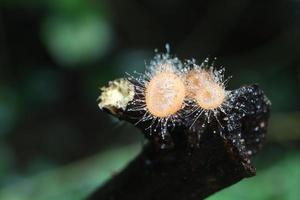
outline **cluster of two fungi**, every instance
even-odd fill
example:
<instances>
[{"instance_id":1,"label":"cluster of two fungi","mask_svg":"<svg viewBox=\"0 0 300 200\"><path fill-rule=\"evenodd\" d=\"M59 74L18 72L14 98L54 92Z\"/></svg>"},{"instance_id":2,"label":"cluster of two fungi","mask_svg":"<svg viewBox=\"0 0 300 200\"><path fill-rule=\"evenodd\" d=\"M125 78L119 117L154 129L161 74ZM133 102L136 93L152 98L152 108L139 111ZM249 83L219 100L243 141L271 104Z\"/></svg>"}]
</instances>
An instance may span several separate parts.
<instances>
[{"instance_id":1,"label":"cluster of two fungi","mask_svg":"<svg viewBox=\"0 0 300 200\"><path fill-rule=\"evenodd\" d=\"M147 138L154 143L159 144L161 148L168 148L176 145L176 141L180 140L191 147L196 147L200 145L203 137L207 134L216 135L226 141L227 141L236 148L241 156L247 157L259 150L265 138L270 107L270 102L264 94L262 90L256 85L245 86L235 90L227 90L225 87L228 79L224 79L224 68L218 69L214 68L214 63L210 63L208 59L198 65L195 60L180 61L177 57L172 57L168 52L164 54L157 54L147 67L145 73L136 73L138 77L129 75L125 78L111 81L108 86L102 88L102 92L99 98L100 102L99 107L122 119L124 119L134 124L141 129Z\"/></svg>"}]
</instances>

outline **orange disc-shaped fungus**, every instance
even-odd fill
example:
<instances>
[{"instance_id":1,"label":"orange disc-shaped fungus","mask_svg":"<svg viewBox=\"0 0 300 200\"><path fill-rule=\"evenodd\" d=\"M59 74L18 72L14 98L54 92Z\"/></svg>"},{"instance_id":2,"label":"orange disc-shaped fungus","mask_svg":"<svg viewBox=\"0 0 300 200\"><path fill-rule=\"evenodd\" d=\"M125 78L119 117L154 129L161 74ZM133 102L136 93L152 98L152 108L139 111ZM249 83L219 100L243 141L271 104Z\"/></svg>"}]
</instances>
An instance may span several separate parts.
<instances>
[{"instance_id":1,"label":"orange disc-shaped fungus","mask_svg":"<svg viewBox=\"0 0 300 200\"><path fill-rule=\"evenodd\" d=\"M212 72L202 69L200 70L192 70L188 73L186 77L187 89L187 96L195 100L199 107L200 107L207 110L212 110L220 107L224 101L225 99L225 91L222 85L218 84L214 79L214 75Z\"/></svg>"},{"instance_id":2,"label":"orange disc-shaped fungus","mask_svg":"<svg viewBox=\"0 0 300 200\"><path fill-rule=\"evenodd\" d=\"M153 116L163 118L170 116L174 114L181 109L184 102L186 90L184 82L180 76L175 73L171 71L163 71L153 76L153 77L146 86L145 96L146 108Z\"/></svg>"}]
</instances>

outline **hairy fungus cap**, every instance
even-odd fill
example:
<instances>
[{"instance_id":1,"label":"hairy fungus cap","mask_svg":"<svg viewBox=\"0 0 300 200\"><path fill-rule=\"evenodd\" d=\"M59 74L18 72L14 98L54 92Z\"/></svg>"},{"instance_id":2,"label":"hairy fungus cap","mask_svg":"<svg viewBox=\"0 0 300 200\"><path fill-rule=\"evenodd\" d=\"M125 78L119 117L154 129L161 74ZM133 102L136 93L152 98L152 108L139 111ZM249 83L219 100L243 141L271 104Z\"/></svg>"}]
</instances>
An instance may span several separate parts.
<instances>
[{"instance_id":1,"label":"hairy fungus cap","mask_svg":"<svg viewBox=\"0 0 300 200\"><path fill-rule=\"evenodd\" d=\"M153 78L146 84L145 97L146 107L151 114L157 117L167 117L171 115L176 113L177 111L181 109L184 102L186 90L184 82L181 77L180 77L175 73L169 70L167 70L154 75Z\"/></svg>"},{"instance_id":2,"label":"hairy fungus cap","mask_svg":"<svg viewBox=\"0 0 300 200\"><path fill-rule=\"evenodd\" d=\"M225 99L225 90L222 85L218 84L213 73L210 71L203 69L194 69L189 72L186 77L187 89L187 96L190 98L195 100L199 107L204 108L202 109L212 110L217 108L221 106Z\"/></svg>"}]
</instances>

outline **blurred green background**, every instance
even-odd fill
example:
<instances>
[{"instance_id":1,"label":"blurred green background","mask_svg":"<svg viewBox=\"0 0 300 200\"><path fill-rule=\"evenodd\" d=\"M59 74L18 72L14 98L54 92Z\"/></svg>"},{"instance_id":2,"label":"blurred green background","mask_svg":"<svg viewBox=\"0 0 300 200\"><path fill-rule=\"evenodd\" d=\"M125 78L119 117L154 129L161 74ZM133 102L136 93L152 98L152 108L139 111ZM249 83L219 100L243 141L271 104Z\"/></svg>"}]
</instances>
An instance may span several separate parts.
<instances>
[{"instance_id":1,"label":"blurred green background","mask_svg":"<svg viewBox=\"0 0 300 200\"><path fill-rule=\"evenodd\" d=\"M145 141L134 127L126 123L118 121L98 109L96 100L99 94L99 88L112 79L124 76L124 72L144 71L144 61L149 61L154 54L155 47L164 52L165 43L171 44L171 52L176 54L179 58L195 58L201 61L207 56L218 57L217 64L226 67L228 75L234 76L229 83L229 90L244 84L258 83L264 90L272 102L272 114L267 144L263 151L254 158L258 172L256 177L245 180L209 198L210 200L225 199L286 199L291 200L300 198L300 77L300 0L237 1L227 0L125 0L121 1L81 0L0 0L0 200L71 200L82 199L125 166L140 150Z\"/></svg>"}]
</instances>

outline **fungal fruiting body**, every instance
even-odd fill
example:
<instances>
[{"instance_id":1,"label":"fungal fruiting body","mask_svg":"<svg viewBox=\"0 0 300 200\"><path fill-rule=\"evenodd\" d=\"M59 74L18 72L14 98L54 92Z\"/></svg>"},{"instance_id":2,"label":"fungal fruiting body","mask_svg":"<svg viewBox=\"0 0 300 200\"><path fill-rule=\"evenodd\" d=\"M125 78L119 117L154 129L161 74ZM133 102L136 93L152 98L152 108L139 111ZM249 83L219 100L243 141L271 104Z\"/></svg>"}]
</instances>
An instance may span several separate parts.
<instances>
[{"instance_id":1,"label":"fungal fruiting body","mask_svg":"<svg viewBox=\"0 0 300 200\"><path fill-rule=\"evenodd\" d=\"M206 119L209 123L212 114L218 121L218 114L221 110L221 112L225 113L224 107L229 106L227 99L230 97L230 91L225 91L225 87L226 79L224 82L224 69L216 70L212 67L208 68L206 67L207 61L206 61L200 66L193 64L192 66L187 72L185 80L186 80L187 93L187 97L192 103L193 107L191 113L195 115L194 123L203 113Z\"/></svg>"},{"instance_id":2,"label":"fungal fruiting body","mask_svg":"<svg viewBox=\"0 0 300 200\"><path fill-rule=\"evenodd\" d=\"M266 126L268 119L270 104L263 92L256 86L243 87L232 91L227 90L225 87L228 79L224 79L224 68L218 70L206 59L201 65L197 65L194 60L189 60L183 63L176 57L171 57L168 52L164 54L158 54L151 60L144 73L138 73L137 77L129 75L126 79L120 79L110 82L108 87L101 88L102 92L99 98L100 102L99 107L108 111L114 115L134 123L138 127L142 129L146 137L158 144L162 146L166 146L173 145L173 138L178 136L176 131L178 130L179 137L185 135L183 140L187 140L191 147L199 145L200 141L207 131L218 134L233 144L239 151L241 155L249 156L257 152L262 145L266 132Z\"/></svg>"},{"instance_id":3,"label":"fungal fruiting body","mask_svg":"<svg viewBox=\"0 0 300 200\"><path fill-rule=\"evenodd\" d=\"M177 57L173 58L168 54L159 54L150 62L150 66L148 66L146 72L137 78L130 76L129 79L131 83L133 83L135 89L135 93L138 98L134 99L131 103L130 111L140 111L145 113L138 122L139 123L143 121L151 121L150 125L146 128L150 130L150 135L153 132L158 132L163 138L167 133L167 128L172 125L176 124L180 118L181 111L185 104L186 88L182 71L182 64Z\"/></svg>"},{"instance_id":4,"label":"fungal fruiting body","mask_svg":"<svg viewBox=\"0 0 300 200\"><path fill-rule=\"evenodd\" d=\"M188 97L189 97L195 100L199 107L209 110L218 108L224 102L225 96L225 91L223 87L213 80L213 75L209 71L202 69L196 70L194 69L189 72L186 79L188 87Z\"/></svg>"},{"instance_id":5,"label":"fungal fruiting body","mask_svg":"<svg viewBox=\"0 0 300 200\"><path fill-rule=\"evenodd\" d=\"M153 116L164 118L172 115L179 111L182 107L185 97L185 87L184 83L180 77L176 73L172 72L165 71L157 74L147 83L145 93L145 103L148 110Z\"/></svg>"}]
</instances>

